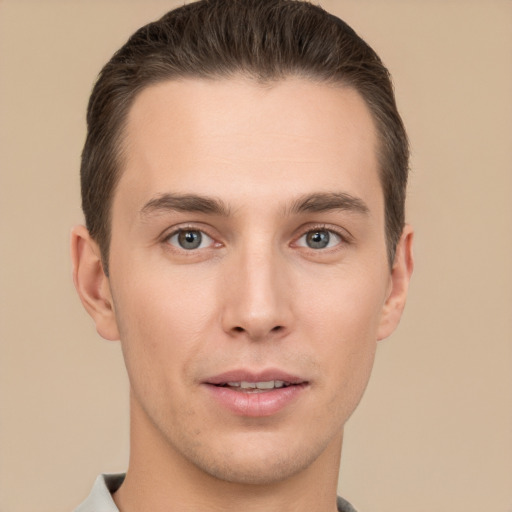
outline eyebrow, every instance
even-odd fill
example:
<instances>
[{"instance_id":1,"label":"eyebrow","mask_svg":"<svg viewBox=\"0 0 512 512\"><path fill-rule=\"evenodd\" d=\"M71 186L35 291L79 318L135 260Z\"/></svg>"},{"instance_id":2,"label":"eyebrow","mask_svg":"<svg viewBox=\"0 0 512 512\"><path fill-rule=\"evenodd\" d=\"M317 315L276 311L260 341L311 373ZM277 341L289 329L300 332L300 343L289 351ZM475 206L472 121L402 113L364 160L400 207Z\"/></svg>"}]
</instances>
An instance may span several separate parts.
<instances>
[{"instance_id":1,"label":"eyebrow","mask_svg":"<svg viewBox=\"0 0 512 512\"><path fill-rule=\"evenodd\" d=\"M350 194L342 192L336 193L320 193L308 194L300 197L294 201L288 211L288 213L295 214L309 212L324 212L334 210L353 212L366 215L369 213L369 208L363 200Z\"/></svg>"},{"instance_id":2,"label":"eyebrow","mask_svg":"<svg viewBox=\"0 0 512 512\"><path fill-rule=\"evenodd\" d=\"M231 213L229 207L220 199L192 194L179 194L165 193L149 200L139 212L143 218L151 215L170 211L195 212L228 217ZM320 192L301 196L295 200L291 204L285 211L285 215L290 215L309 212L323 212L337 210L359 213L365 215L369 213L369 208L362 199L344 192L332 193L324 193Z\"/></svg>"},{"instance_id":3,"label":"eyebrow","mask_svg":"<svg viewBox=\"0 0 512 512\"><path fill-rule=\"evenodd\" d=\"M201 213L217 215L226 217L230 215L230 209L224 202L219 199L191 194L177 194L165 193L150 200L144 205L140 211L141 216L144 217L157 213L163 213L169 211L196 212Z\"/></svg>"}]
</instances>

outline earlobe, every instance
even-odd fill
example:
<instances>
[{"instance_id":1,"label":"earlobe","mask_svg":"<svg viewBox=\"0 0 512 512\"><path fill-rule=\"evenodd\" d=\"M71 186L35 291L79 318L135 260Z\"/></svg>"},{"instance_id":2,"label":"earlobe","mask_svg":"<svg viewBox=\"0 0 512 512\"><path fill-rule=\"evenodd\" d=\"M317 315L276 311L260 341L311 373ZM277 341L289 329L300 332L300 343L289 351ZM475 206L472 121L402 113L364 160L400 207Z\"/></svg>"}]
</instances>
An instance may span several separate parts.
<instances>
[{"instance_id":1,"label":"earlobe","mask_svg":"<svg viewBox=\"0 0 512 512\"><path fill-rule=\"evenodd\" d=\"M77 226L72 230L71 239L71 253L73 268L73 282L83 305L95 323L97 331L102 337L108 340L119 340L119 335L108 277L104 273L99 246L91 237L87 229L83 226Z\"/></svg>"},{"instance_id":2,"label":"earlobe","mask_svg":"<svg viewBox=\"0 0 512 512\"><path fill-rule=\"evenodd\" d=\"M394 263L391 271L389 292L383 307L378 333L378 340L381 340L389 336L397 327L404 309L407 296L409 283L413 270L414 262L412 246L413 238L413 228L409 225L405 225L400 239L397 245Z\"/></svg>"}]
</instances>

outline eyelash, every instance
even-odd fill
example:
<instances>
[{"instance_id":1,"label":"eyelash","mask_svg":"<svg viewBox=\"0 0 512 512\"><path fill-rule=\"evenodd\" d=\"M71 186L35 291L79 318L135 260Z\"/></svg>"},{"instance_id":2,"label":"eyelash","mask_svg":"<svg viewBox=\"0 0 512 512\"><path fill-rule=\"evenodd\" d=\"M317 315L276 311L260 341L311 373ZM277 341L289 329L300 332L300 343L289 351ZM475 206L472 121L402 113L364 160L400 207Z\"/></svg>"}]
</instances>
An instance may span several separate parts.
<instances>
[{"instance_id":1,"label":"eyelash","mask_svg":"<svg viewBox=\"0 0 512 512\"><path fill-rule=\"evenodd\" d=\"M343 231L324 224L317 224L319 225L308 226L306 230L301 229L300 235L294 238L291 245L297 246L315 253L339 250L339 245L347 245L351 243L351 239L350 235ZM165 233L162 237L162 242L169 248L191 256L198 251L211 248L222 247L222 243L216 241L215 237L210 234L204 228L191 225L185 225L174 229L170 232ZM208 247L202 247L187 249L173 244L169 241L183 232L197 232L209 238L214 244L210 243ZM334 247L318 248L314 248L304 245L298 245L298 241L309 234L317 232L326 232L340 239Z\"/></svg>"},{"instance_id":2,"label":"eyelash","mask_svg":"<svg viewBox=\"0 0 512 512\"><path fill-rule=\"evenodd\" d=\"M334 235L339 238L339 242L333 247L329 248L314 248L306 246L299 246L316 253L330 251L328 252L339 250L340 248L339 246L347 245L351 243L351 238L349 234L343 230L335 228L333 226L322 224L317 224L319 225L308 226L306 230L304 231L301 230L301 234L295 238L293 244L296 245L299 240L306 236L310 233L321 232L326 232Z\"/></svg>"},{"instance_id":3,"label":"eyelash","mask_svg":"<svg viewBox=\"0 0 512 512\"><path fill-rule=\"evenodd\" d=\"M174 250L180 251L191 255L200 249L205 249L209 247L201 248L197 248L187 249L183 247L179 247L171 243L170 240L175 237L182 233L193 232L201 233L203 237L204 236L208 237L212 241L214 246L220 246L223 244L216 242L215 237L209 234L208 231L203 228L191 225L185 225L174 229L170 232L165 233L162 238L162 242L168 247L170 246Z\"/></svg>"}]
</instances>

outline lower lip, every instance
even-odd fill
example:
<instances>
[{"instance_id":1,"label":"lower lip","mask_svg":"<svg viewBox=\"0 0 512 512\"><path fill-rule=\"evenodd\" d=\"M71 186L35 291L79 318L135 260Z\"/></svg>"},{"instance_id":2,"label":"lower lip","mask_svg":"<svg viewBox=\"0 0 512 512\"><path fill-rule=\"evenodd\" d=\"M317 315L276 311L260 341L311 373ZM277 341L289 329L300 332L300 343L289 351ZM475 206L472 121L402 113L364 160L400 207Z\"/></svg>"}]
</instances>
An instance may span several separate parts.
<instances>
[{"instance_id":1,"label":"lower lip","mask_svg":"<svg viewBox=\"0 0 512 512\"><path fill-rule=\"evenodd\" d=\"M276 414L294 402L305 389L308 385L304 383L281 388L277 388L269 391L255 392L249 392L237 391L231 388L218 386L207 384L206 385L213 398L224 407L237 415L251 417L264 417Z\"/></svg>"}]
</instances>

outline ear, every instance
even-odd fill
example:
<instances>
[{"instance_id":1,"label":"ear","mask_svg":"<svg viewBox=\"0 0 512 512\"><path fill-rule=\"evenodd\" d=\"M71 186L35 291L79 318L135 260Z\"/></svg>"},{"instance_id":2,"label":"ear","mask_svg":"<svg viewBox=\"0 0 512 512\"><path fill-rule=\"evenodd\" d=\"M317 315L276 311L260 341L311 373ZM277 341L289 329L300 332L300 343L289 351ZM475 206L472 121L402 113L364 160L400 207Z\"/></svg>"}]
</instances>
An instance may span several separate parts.
<instances>
[{"instance_id":1,"label":"ear","mask_svg":"<svg viewBox=\"0 0 512 512\"><path fill-rule=\"evenodd\" d=\"M119 340L119 335L108 277L104 273L100 250L98 245L91 237L87 229L83 226L77 226L72 230L71 239L71 252L73 268L73 282L83 305L95 323L97 331L102 337L108 340Z\"/></svg>"},{"instance_id":2,"label":"ear","mask_svg":"<svg viewBox=\"0 0 512 512\"><path fill-rule=\"evenodd\" d=\"M394 262L392 267L388 294L383 309L380 323L378 331L378 340L381 340L389 336L397 327L404 309L410 280L413 270L414 263L412 246L413 238L413 230L411 226L405 225L400 239L397 245Z\"/></svg>"}]
</instances>

